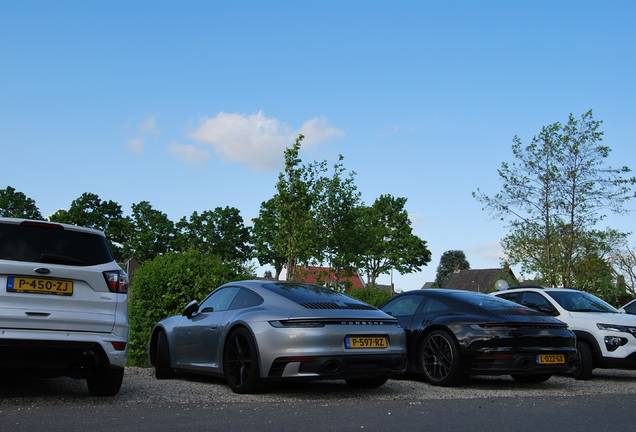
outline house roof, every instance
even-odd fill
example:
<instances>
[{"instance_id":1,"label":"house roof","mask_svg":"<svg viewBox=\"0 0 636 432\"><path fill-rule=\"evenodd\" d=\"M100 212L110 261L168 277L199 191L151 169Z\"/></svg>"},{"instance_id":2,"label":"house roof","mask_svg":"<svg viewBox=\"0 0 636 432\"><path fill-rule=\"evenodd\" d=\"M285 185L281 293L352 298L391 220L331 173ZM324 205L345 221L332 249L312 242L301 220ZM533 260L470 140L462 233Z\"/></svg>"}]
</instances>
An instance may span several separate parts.
<instances>
[{"instance_id":1,"label":"house roof","mask_svg":"<svg viewBox=\"0 0 636 432\"><path fill-rule=\"evenodd\" d=\"M506 275L514 277L514 274L510 268L496 268L494 269L479 269L461 270L454 273L443 287L445 289L454 289L481 292L486 293L491 291L495 282L500 279L506 279Z\"/></svg>"},{"instance_id":2,"label":"house roof","mask_svg":"<svg viewBox=\"0 0 636 432\"><path fill-rule=\"evenodd\" d=\"M351 287L346 289L364 288L365 285L360 276L354 271L352 276L346 276L344 270L340 271L337 273L328 267L300 267L295 269L294 274L294 280L309 283L323 285L330 283L330 282L335 283L347 281L351 281Z\"/></svg>"}]
</instances>

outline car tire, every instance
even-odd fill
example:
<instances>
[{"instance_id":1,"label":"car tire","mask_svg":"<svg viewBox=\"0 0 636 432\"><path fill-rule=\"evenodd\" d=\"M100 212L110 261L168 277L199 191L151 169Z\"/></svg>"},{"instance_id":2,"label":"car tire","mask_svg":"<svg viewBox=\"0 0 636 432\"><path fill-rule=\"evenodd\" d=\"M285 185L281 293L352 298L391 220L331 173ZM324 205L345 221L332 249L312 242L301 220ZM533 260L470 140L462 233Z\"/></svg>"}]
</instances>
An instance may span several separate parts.
<instances>
[{"instance_id":1,"label":"car tire","mask_svg":"<svg viewBox=\"0 0 636 432\"><path fill-rule=\"evenodd\" d=\"M251 334L246 328L240 327L231 332L226 341L223 358L224 375L229 386L234 393L245 394L258 393L263 390L264 384L260 376L260 370L256 345Z\"/></svg>"},{"instance_id":2,"label":"car tire","mask_svg":"<svg viewBox=\"0 0 636 432\"><path fill-rule=\"evenodd\" d=\"M574 378L578 380L588 380L592 377L593 365L593 360L590 346L585 342L577 341L576 345L577 351L577 365L573 373Z\"/></svg>"},{"instance_id":3,"label":"car tire","mask_svg":"<svg viewBox=\"0 0 636 432\"><path fill-rule=\"evenodd\" d=\"M89 393L93 396L115 396L119 391L123 382L124 368L109 369L105 367L96 367L98 366L92 368L87 378L87 382Z\"/></svg>"},{"instance_id":4,"label":"car tire","mask_svg":"<svg viewBox=\"0 0 636 432\"><path fill-rule=\"evenodd\" d=\"M469 377L461 371L461 358L459 346L454 336L448 332L443 330L434 330L425 337L420 346L418 352L418 367L428 382L433 385L440 386L454 386L466 380Z\"/></svg>"},{"instance_id":5,"label":"car tire","mask_svg":"<svg viewBox=\"0 0 636 432\"><path fill-rule=\"evenodd\" d=\"M361 378L349 379L345 379L345 382L350 386L356 388L376 388L381 386L385 384L388 380L388 376L377 376L379 377Z\"/></svg>"},{"instance_id":6,"label":"car tire","mask_svg":"<svg viewBox=\"0 0 636 432\"><path fill-rule=\"evenodd\" d=\"M159 331L157 338L157 344L155 364L155 375L156 379L170 379L174 377L174 370L171 366L171 361L168 341L166 333L163 331Z\"/></svg>"},{"instance_id":7,"label":"car tire","mask_svg":"<svg viewBox=\"0 0 636 432\"><path fill-rule=\"evenodd\" d=\"M532 384L541 383L546 381L551 378L552 374L548 373L541 374L512 374L511 377L516 381L522 383L528 383Z\"/></svg>"}]
</instances>

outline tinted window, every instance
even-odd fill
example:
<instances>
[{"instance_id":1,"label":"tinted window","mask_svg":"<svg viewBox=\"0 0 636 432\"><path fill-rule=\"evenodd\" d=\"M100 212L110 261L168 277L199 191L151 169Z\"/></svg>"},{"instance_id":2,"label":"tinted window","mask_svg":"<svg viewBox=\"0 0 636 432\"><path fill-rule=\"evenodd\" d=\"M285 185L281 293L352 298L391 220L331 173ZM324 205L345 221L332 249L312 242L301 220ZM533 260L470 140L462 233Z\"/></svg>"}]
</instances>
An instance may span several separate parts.
<instances>
[{"instance_id":1,"label":"tinted window","mask_svg":"<svg viewBox=\"0 0 636 432\"><path fill-rule=\"evenodd\" d=\"M322 286L300 283L286 283L282 284L272 283L268 283L261 286L266 289L282 296L299 304L311 302L330 301L339 301L349 303L363 303L355 299L344 294Z\"/></svg>"},{"instance_id":2,"label":"tinted window","mask_svg":"<svg viewBox=\"0 0 636 432\"><path fill-rule=\"evenodd\" d=\"M38 226L23 224L18 225L0 223L0 259L5 260L85 266L101 264L112 262L113 258L104 236L97 232L93 234L88 232L67 230L60 225L50 225Z\"/></svg>"},{"instance_id":3,"label":"tinted window","mask_svg":"<svg viewBox=\"0 0 636 432\"><path fill-rule=\"evenodd\" d=\"M503 294L499 294L496 296L510 301L511 301L515 302L517 298L518 293L507 293Z\"/></svg>"},{"instance_id":4,"label":"tinted window","mask_svg":"<svg viewBox=\"0 0 636 432\"><path fill-rule=\"evenodd\" d=\"M239 290L239 288L235 287L229 287L214 291L207 299L206 298L199 308L199 312L215 312L228 310Z\"/></svg>"},{"instance_id":5,"label":"tinted window","mask_svg":"<svg viewBox=\"0 0 636 432\"><path fill-rule=\"evenodd\" d=\"M523 294L521 304L522 304L533 309L537 309L538 310L542 308L546 308L553 309L553 307L549 301L545 297L540 294L533 292L525 292Z\"/></svg>"},{"instance_id":6,"label":"tinted window","mask_svg":"<svg viewBox=\"0 0 636 432\"><path fill-rule=\"evenodd\" d=\"M263 300L262 298L250 291L244 289L240 289L240 290L232 302L229 308L230 310L254 307L262 304Z\"/></svg>"},{"instance_id":7,"label":"tinted window","mask_svg":"<svg viewBox=\"0 0 636 432\"><path fill-rule=\"evenodd\" d=\"M384 306L381 310L391 315L396 317L413 315L422 301L425 300L425 297L420 295L406 295L397 298Z\"/></svg>"},{"instance_id":8,"label":"tinted window","mask_svg":"<svg viewBox=\"0 0 636 432\"><path fill-rule=\"evenodd\" d=\"M426 304L423 309L423 313L434 313L444 311L450 309L450 307L444 303L435 299L431 298L430 298Z\"/></svg>"},{"instance_id":9,"label":"tinted window","mask_svg":"<svg viewBox=\"0 0 636 432\"><path fill-rule=\"evenodd\" d=\"M624 307L624 309L626 312L627 313L636 315L636 302L633 302Z\"/></svg>"}]
</instances>

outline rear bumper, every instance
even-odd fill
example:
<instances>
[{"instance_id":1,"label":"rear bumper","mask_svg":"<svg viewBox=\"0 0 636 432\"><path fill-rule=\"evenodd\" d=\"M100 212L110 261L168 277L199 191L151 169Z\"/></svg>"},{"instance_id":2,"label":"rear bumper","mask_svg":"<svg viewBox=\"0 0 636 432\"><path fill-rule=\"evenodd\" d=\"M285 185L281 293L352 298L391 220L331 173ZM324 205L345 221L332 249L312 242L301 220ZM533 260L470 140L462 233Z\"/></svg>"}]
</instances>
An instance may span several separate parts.
<instances>
[{"instance_id":1,"label":"rear bumper","mask_svg":"<svg viewBox=\"0 0 636 432\"><path fill-rule=\"evenodd\" d=\"M483 353L480 355L467 357L471 360L466 362L463 368L464 372L473 375L533 374L556 373L563 373L575 370L577 360L576 351L571 349L566 351L560 350L555 350L534 352L530 351L512 352ZM565 361L564 363L550 364L540 364L538 360L538 354L563 354Z\"/></svg>"},{"instance_id":2,"label":"rear bumper","mask_svg":"<svg viewBox=\"0 0 636 432\"><path fill-rule=\"evenodd\" d=\"M406 372L407 359L406 354L382 354L378 355L348 355L320 356L305 360L280 358L273 362L268 374L265 380L308 379L337 379L360 378L382 376L395 376Z\"/></svg>"},{"instance_id":3,"label":"rear bumper","mask_svg":"<svg viewBox=\"0 0 636 432\"><path fill-rule=\"evenodd\" d=\"M127 339L121 338L111 334L79 333L67 332L35 332L28 330L0 329L0 369L42 371L54 376L85 377L91 367L97 366L112 368L124 368L127 360Z\"/></svg>"}]
</instances>

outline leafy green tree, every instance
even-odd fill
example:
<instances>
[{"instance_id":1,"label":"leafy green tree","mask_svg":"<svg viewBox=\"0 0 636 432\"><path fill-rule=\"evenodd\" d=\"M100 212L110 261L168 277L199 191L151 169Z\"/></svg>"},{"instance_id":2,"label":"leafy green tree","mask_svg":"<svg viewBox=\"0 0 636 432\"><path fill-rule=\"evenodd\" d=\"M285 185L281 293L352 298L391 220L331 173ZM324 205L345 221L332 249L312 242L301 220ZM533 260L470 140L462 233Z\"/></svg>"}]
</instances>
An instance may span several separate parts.
<instances>
[{"instance_id":1,"label":"leafy green tree","mask_svg":"<svg viewBox=\"0 0 636 432\"><path fill-rule=\"evenodd\" d=\"M634 197L630 189L636 182L636 178L624 176L632 170L625 166L617 169L604 166L604 160L609 156L611 149L600 144L603 133L598 130L602 122L593 120L592 111L587 111L578 121L570 114L567 124L557 123L544 127L539 135L534 137L530 145L524 147L518 137L514 138L512 149L517 162L512 164L504 163L498 172L503 184L502 191L490 197L479 190L472 195L497 217L508 222L511 232L502 242L506 254L510 257L511 264L521 264L525 271L535 272L549 286L573 286L575 261L590 238L594 225L605 217L605 210L620 214L626 213L623 207L626 201Z\"/></svg>"},{"instance_id":2,"label":"leafy green tree","mask_svg":"<svg viewBox=\"0 0 636 432\"><path fill-rule=\"evenodd\" d=\"M422 240L412 233L411 223L405 208L407 198L396 198L390 195L382 195L369 207L363 206L359 207L358 224L357 231L360 250L359 259L359 265L368 279L368 285L375 286L377 277L382 274L387 274L394 269L403 274L411 273L419 270L431 261L431 254L426 245L426 241Z\"/></svg>"},{"instance_id":3,"label":"leafy green tree","mask_svg":"<svg viewBox=\"0 0 636 432\"><path fill-rule=\"evenodd\" d=\"M439 288L443 288L446 283L456 270L467 270L471 268L464 252L460 250L450 250L443 253L436 271L435 287Z\"/></svg>"},{"instance_id":4,"label":"leafy green tree","mask_svg":"<svg viewBox=\"0 0 636 432\"><path fill-rule=\"evenodd\" d=\"M190 250L182 253L169 252L154 259L145 261L137 270L130 290L129 311L130 331L129 364L137 366L147 366L147 345L151 330L157 322L164 318L180 314L185 306L192 300L196 299L200 301L218 286L233 281L251 278L250 269L242 266L237 262L228 261L214 255L205 254L196 250Z\"/></svg>"},{"instance_id":5,"label":"leafy green tree","mask_svg":"<svg viewBox=\"0 0 636 432\"><path fill-rule=\"evenodd\" d=\"M111 201L102 201L96 194L88 193L84 193L77 199L72 202L68 210L61 209L49 217L49 221L76 225L95 228L104 232L110 245L116 260L121 261L122 259L123 244L127 239L126 234L129 230L130 219L124 217L121 207L118 203Z\"/></svg>"},{"instance_id":6,"label":"leafy green tree","mask_svg":"<svg viewBox=\"0 0 636 432\"><path fill-rule=\"evenodd\" d=\"M234 260L247 261L251 258L250 231L245 225L238 209L227 207L223 208L218 207L213 211L205 211L200 215L195 211L188 221L185 217L175 225L178 231L177 238L177 248L181 250L195 249L205 253L215 254L226 260Z\"/></svg>"},{"instance_id":7,"label":"leafy green tree","mask_svg":"<svg viewBox=\"0 0 636 432\"><path fill-rule=\"evenodd\" d=\"M128 233L128 240L124 243L123 250L123 256L126 258L136 258L141 262L149 260L174 250L174 246L176 234L176 229L173 222L163 213L155 209L154 210L148 201L144 201L132 205L132 211L131 224Z\"/></svg>"},{"instance_id":8,"label":"leafy green tree","mask_svg":"<svg viewBox=\"0 0 636 432\"><path fill-rule=\"evenodd\" d=\"M0 190L0 217L21 218L42 220L43 218L33 199L29 198L22 192L17 192L15 188L7 185L6 189Z\"/></svg>"},{"instance_id":9,"label":"leafy green tree","mask_svg":"<svg viewBox=\"0 0 636 432\"><path fill-rule=\"evenodd\" d=\"M279 279L282 270L287 262L287 258L285 252L286 241L285 234L281 228L281 223L277 210L275 197L262 203L258 217L253 220L253 226L251 231L254 256L258 261L260 265L272 265L275 269L275 279Z\"/></svg>"},{"instance_id":10,"label":"leafy green tree","mask_svg":"<svg viewBox=\"0 0 636 432\"><path fill-rule=\"evenodd\" d=\"M285 167L284 172L280 173L276 187L277 193L273 199L274 214L276 218L276 225L280 231L282 253L286 260L285 266L288 270L287 279L294 278L291 270L296 268L299 264L306 263L318 254L318 226L315 219L316 208L324 187L324 181L322 175L326 168L326 162L314 163L304 166L299 156L299 152L304 135L299 135L292 147L285 150Z\"/></svg>"},{"instance_id":11,"label":"leafy green tree","mask_svg":"<svg viewBox=\"0 0 636 432\"><path fill-rule=\"evenodd\" d=\"M319 252L315 258L320 263L328 263L334 275L351 276L357 268L358 255L357 226L358 208L360 204L360 195L354 182L355 173L352 172L346 175L342 162L343 158L341 155L339 161L334 167L334 171L332 177L324 177L322 193L318 202L316 214L318 248Z\"/></svg>"}]
</instances>

